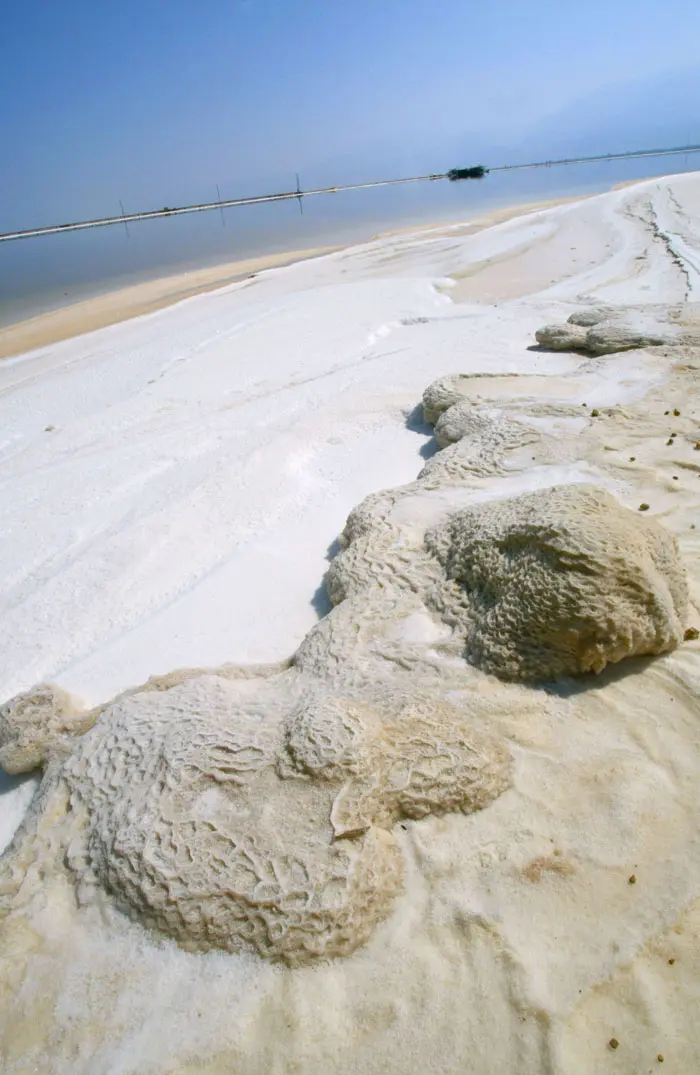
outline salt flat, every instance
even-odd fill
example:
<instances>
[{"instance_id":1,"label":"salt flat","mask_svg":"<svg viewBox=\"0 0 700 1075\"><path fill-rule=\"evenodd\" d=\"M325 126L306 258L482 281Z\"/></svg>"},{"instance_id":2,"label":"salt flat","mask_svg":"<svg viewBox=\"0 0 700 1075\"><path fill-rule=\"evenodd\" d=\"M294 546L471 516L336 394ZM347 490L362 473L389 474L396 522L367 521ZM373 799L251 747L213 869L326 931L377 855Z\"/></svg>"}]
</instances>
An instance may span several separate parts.
<instances>
[{"instance_id":1,"label":"salt flat","mask_svg":"<svg viewBox=\"0 0 700 1075\"><path fill-rule=\"evenodd\" d=\"M369 494L411 482L437 446L418 406L426 385L447 374L473 374L478 406L512 410L549 438L546 458L528 458L525 444L501 473L405 507L426 515L556 484L592 481L635 510L642 501L678 541L690 583L689 625L698 622L698 353L654 346L600 357L534 348L534 331L591 304L685 306L692 312L700 294L700 175L649 181L570 205L533 211L472 234L461 225L401 234L268 272L132 320L0 363L0 416L4 526L0 540L2 639L0 699L49 680L94 706L152 675L181 667L276 661L289 657L330 606L321 581L349 511ZM54 883L43 906L2 926L0 1046L7 1072L371 1072L578 1073L655 1070L659 1055L679 1073L698 1067L697 988L700 864L695 793L700 766L697 643L635 666L633 675L605 673L588 688L544 695L523 711L494 706L492 722L514 753L514 786L480 814L426 818L401 832L406 884L390 916L355 954L303 969L282 968L246 954L187 953L122 920L104 922L91 906L77 915L67 886ZM33 776L2 795L0 847L11 838L37 783Z\"/></svg>"}]
</instances>

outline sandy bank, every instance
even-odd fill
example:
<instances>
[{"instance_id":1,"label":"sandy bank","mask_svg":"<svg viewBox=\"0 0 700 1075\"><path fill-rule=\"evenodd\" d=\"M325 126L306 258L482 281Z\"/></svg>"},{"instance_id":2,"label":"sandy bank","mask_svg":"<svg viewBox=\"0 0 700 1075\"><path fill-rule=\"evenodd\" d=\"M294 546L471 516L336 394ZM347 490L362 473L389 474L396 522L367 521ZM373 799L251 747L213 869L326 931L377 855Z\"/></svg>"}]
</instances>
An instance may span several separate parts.
<instances>
[{"instance_id":1,"label":"sandy bank","mask_svg":"<svg viewBox=\"0 0 700 1075\"><path fill-rule=\"evenodd\" d=\"M287 265L333 251L333 246L261 256L159 278L113 291L0 328L0 358L8 357L51 344L165 308L183 300L239 281L264 270Z\"/></svg>"},{"instance_id":2,"label":"sandy bank","mask_svg":"<svg viewBox=\"0 0 700 1075\"><path fill-rule=\"evenodd\" d=\"M263 271L331 253L340 247L329 246L260 256L163 277L110 292L0 328L0 358L6 358L153 312L197 295L230 285ZM549 202L526 204L493 211L459 225L449 226L457 234L472 234L496 224L550 205L562 204L576 199L562 199ZM429 230L440 231L447 226L443 223L403 228L378 235L376 239Z\"/></svg>"}]
</instances>

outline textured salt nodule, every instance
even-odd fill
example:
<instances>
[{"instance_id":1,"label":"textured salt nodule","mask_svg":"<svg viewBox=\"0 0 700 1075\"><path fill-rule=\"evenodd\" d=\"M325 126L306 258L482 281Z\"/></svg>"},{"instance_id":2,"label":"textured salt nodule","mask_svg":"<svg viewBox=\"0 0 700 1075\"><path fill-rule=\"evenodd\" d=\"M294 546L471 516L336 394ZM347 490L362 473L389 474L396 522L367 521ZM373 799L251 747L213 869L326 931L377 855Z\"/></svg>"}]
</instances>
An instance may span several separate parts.
<instances>
[{"instance_id":1,"label":"textured salt nodule","mask_svg":"<svg viewBox=\"0 0 700 1075\"><path fill-rule=\"evenodd\" d=\"M467 436L482 439L488 439L497 427L499 412L480 407L476 409L468 400L454 405L442 412L435 424L434 431L439 447L443 449Z\"/></svg>"},{"instance_id":2,"label":"textured salt nodule","mask_svg":"<svg viewBox=\"0 0 700 1075\"><path fill-rule=\"evenodd\" d=\"M91 726L92 718L81 713L81 706L72 696L55 685L39 685L32 690L16 697L0 707L0 768L11 774L30 772L44 764L49 752L62 736L81 734Z\"/></svg>"},{"instance_id":3,"label":"textured salt nodule","mask_svg":"<svg viewBox=\"0 0 700 1075\"><path fill-rule=\"evenodd\" d=\"M540 346L556 351L587 350L587 332L578 326L556 325L547 325L538 330L535 334L536 341Z\"/></svg>"},{"instance_id":4,"label":"textured salt nodule","mask_svg":"<svg viewBox=\"0 0 700 1075\"><path fill-rule=\"evenodd\" d=\"M535 333L536 343L547 349L557 351L582 351L599 356L635 349L660 346L675 347L686 345L697 345L700 341L700 320L689 304L685 308L661 305L642 308L628 307L613 308L609 307L578 311L570 315L566 323L545 325Z\"/></svg>"},{"instance_id":5,"label":"textured salt nodule","mask_svg":"<svg viewBox=\"0 0 700 1075\"><path fill-rule=\"evenodd\" d=\"M687 604L687 584L675 541L652 519L644 519L619 505L611 495L596 486L566 485L471 508L453 515L426 537L428 546L443 566L450 581L439 593L442 612L463 631L467 659L483 669L512 679L543 679L599 671L628 656L664 653L681 643Z\"/></svg>"},{"instance_id":6,"label":"textured salt nodule","mask_svg":"<svg viewBox=\"0 0 700 1075\"><path fill-rule=\"evenodd\" d=\"M423 394L422 403L423 413L425 421L432 425L436 424L441 414L456 404L463 402L469 396L474 378L468 375L455 374L438 379L429 385Z\"/></svg>"},{"instance_id":7,"label":"textured salt nodule","mask_svg":"<svg viewBox=\"0 0 700 1075\"><path fill-rule=\"evenodd\" d=\"M468 812L485 807L509 785L510 755L493 736L472 729L464 711L436 698L386 699L385 709L337 697L334 691L294 671L242 682L211 674L190 676L172 687L129 693L103 709L91 733L76 739L73 753L48 780L67 794L67 860L83 900L100 888L129 916L193 949L251 950L264 957L297 966L314 958L347 955L367 939L377 922L385 917L402 882L402 857L391 829L398 820L457 810ZM50 697L42 688L34 697ZM35 840L33 854L44 845ZM56 816L42 822L52 827Z\"/></svg>"},{"instance_id":8,"label":"textured salt nodule","mask_svg":"<svg viewBox=\"0 0 700 1075\"><path fill-rule=\"evenodd\" d=\"M571 325L580 326L589 328L613 316L615 311L612 307L594 307L594 308L578 311L571 314L566 322Z\"/></svg>"},{"instance_id":9,"label":"textured salt nodule","mask_svg":"<svg viewBox=\"0 0 700 1075\"><path fill-rule=\"evenodd\" d=\"M626 350L638 349L651 346L672 345L677 341L672 334L658 330L638 331L631 325L602 322L592 327L587 333L585 346L587 350L596 355L610 354Z\"/></svg>"}]
</instances>

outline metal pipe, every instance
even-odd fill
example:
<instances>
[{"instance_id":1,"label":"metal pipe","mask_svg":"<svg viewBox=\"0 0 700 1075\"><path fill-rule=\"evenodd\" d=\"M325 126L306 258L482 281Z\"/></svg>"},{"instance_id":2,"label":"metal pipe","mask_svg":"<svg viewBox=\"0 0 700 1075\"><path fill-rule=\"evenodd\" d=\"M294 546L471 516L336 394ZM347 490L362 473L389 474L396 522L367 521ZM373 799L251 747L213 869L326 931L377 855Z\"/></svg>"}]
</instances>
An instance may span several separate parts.
<instances>
[{"instance_id":1,"label":"metal pipe","mask_svg":"<svg viewBox=\"0 0 700 1075\"><path fill-rule=\"evenodd\" d=\"M296 191L211 202L176 208L147 211L72 223L28 229L0 234L0 241L8 241L64 232L129 223L133 221L176 216L235 206L265 203L333 193L341 191L424 181L433 178L446 178L441 175L436 177L432 176L425 176L379 181L306 191Z\"/></svg>"},{"instance_id":2,"label":"metal pipe","mask_svg":"<svg viewBox=\"0 0 700 1075\"><path fill-rule=\"evenodd\" d=\"M122 224L134 221L176 216L230 207L265 203L296 199L345 191L428 181L448 178L448 172L407 178L377 181L324 188L308 191L294 191L205 203L171 209L167 208L79 222L0 233L0 241L9 241L65 232ZM497 166L486 170L487 174L493 172L599 162L603 161L667 156L700 152L700 144L681 147L634 151L623 153L564 159L523 164Z\"/></svg>"}]
</instances>

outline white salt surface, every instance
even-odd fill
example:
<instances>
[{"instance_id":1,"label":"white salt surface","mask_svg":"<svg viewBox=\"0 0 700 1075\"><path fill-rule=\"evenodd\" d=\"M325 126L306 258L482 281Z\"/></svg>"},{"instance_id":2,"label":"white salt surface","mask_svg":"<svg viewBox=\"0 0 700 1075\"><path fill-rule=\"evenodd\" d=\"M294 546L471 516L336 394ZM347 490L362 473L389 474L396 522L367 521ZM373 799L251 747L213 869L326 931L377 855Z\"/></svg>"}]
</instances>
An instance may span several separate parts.
<instances>
[{"instance_id":1,"label":"white salt surface","mask_svg":"<svg viewBox=\"0 0 700 1075\"><path fill-rule=\"evenodd\" d=\"M679 301L688 283L666 257L635 260L649 240L648 203L669 213L675 197L696 208L698 181L694 175L643 184L579 203L522 216L472 236L459 236L457 227L398 235L259 276L150 315L5 361L0 367L0 417L4 522L0 546L2 637L0 699L47 679L93 703L172 667L280 659L289 656L326 606L320 586L328 552L352 506L368 493L414 479L427 437L406 424L427 383L449 372L538 373L557 381L583 366L578 357L527 350L537 325L561 317L580 296L630 302L657 301ZM545 265L552 287L533 276L533 294L495 304L453 302L454 293L499 265L507 299L509 260L525 252ZM660 374L648 359L629 354L584 378L587 403L599 406L639 397ZM571 275L570 247L552 256L553 238L575 233L584 271ZM17 812L4 801L4 833L13 827ZM676 232L688 232L687 208L675 224Z\"/></svg>"},{"instance_id":2,"label":"white salt surface","mask_svg":"<svg viewBox=\"0 0 700 1075\"><path fill-rule=\"evenodd\" d=\"M282 269L0 365L0 416L4 525L0 544L1 700L40 681L54 681L92 704L171 668L289 657L327 605L321 582L328 555L350 509L371 492L414 480L434 442L414 411L427 384L448 373L538 375L528 400L631 409L654 391L657 411L671 360L646 350L597 359L532 350L535 329L591 302L680 303L696 298L700 257L700 175L662 179L515 219L470 237L454 227L400 235ZM694 801L698 772L690 714L696 692L696 653L689 646L647 670L637 696L624 675L569 701L567 718L546 706L519 727L506 712L497 716L515 757L516 785L481 815L426 819L399 836L406 858L405 890L391 916L352 958L296 973L243 956L196 956L149 942L143 931L118 919L106 926L90 908L74 928L74 894L56 887L42 924L53 971L67 974L49 1021L58 1049L13 1042L14 1071L134 1073L215 1072L392 1073L595 1073L656 1070L656 1053L676 1051L678 1073L696 1070L700 1047L687 1033L698 947L700 880ZM673 449L684 482L674 484L658 427L653 441L624 417L610 431L610 456L638 459L639 470L605 469L604 452L570 462L564 446L583 429L579 417L552 417L551 432L562 439L561 460L471 484L458 505L569 481L602 483L633 508L651 488L654 512L679 536L697 602L697 540L688 530L697 499L691 426ZM34 781L0 783L0 848L10 837L28 804ZM686 967L683 991L665 982L671 957ZM446 507L426 494L419 506L428 519ZM484 382L484 396L497 408L498 378ZM570 858L574 889L551 856ZM30 967L24 987L35 1003L37 970ZM418 617L408 631L423 639L428 626Z\"/></svg>"}]
</instances>

